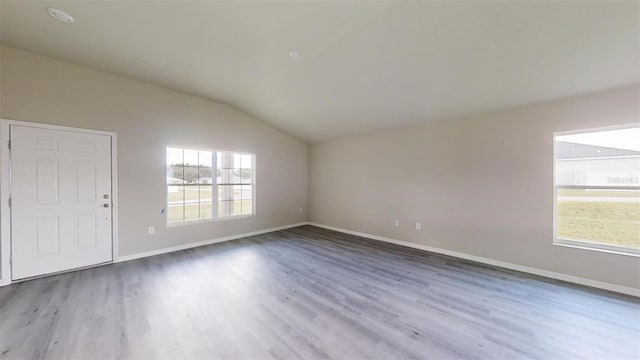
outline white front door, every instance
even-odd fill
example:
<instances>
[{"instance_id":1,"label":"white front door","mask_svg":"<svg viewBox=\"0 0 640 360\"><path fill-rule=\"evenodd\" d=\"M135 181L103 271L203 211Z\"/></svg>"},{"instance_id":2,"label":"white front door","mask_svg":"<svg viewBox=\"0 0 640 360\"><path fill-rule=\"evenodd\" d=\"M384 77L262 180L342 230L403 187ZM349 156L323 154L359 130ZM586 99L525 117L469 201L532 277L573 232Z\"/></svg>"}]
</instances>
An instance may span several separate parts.
<instances>
[{"instance_id":1,"label":"white front door","mask_svg":"<svg viewBox=\"0 0 640 360\"><path fill-rule=\"evenodd\" d=\"M55 130L33 127L10 125L11 154L11 237L12 279L15 280L112 261L112 227L111 136L82 132Z\"/></svg>"}]
</instances>

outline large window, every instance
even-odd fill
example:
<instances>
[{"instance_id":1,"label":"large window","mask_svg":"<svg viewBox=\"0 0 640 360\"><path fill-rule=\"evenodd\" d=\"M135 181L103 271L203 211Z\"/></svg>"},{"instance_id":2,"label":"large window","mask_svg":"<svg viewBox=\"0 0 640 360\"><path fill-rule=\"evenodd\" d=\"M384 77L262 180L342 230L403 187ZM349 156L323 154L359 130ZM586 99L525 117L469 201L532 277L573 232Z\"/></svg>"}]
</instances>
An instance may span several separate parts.
<instances>
[{"instance_id":1,"label":"large window","mask_svg":"<svg viewBox=\"0 0 640 360\"><path fill-rule=\"evenodd\" d=\"M167 223L172 224L190 221L251 215L254 213L254 155L250 154L187 148L167 147Z\"/></svg>"},{"instance_id":2,"label":"large window","mask_svg":"<svg viewBox=\"0 0 640 360\"><path fill-rule=\"evenodd\" d=\"M555 243L633 254L640 254L640 127L625 127L627 128L607 129L555 134Z\"/></svg>"}]
</instances>

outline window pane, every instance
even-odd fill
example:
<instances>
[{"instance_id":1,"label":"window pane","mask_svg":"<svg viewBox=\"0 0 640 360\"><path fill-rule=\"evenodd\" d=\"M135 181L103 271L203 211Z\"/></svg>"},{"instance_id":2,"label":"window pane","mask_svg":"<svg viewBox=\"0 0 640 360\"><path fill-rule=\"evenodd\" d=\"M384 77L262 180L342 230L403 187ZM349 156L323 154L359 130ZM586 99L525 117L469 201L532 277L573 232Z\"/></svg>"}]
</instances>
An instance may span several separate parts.
<instances>
[{"instance_id":1,"label":"window pane","mask_svg":"<svg viewBox=\"0 0 640 360\"><path fill-rule=\"evenodd\" d=\"M218 168L227 169L232 168L231 157L229 153L222 152L218 152L217 155L217 166Z\"/></svg>"},{"instance_id":2,"label":"window pane","mask_svg":"<svg viewBox=\"0 0 640 360\"><path fill-rule=\"evenodd\" d=\"M193 204L186 204L185 207L185 221L188 220L194 220L199 219L199 206L198 202Z\"/></svg>"},{"instance_id":3,"label":"window pane","mask_svg":"<svg viewBox=\"0 0 640 360\"><path fill-rule=\"evenodd\" d=\"M241 158L240 168L245 169L251 169L252 167L252 157L253 156L244 154L240 156Z\"/></svg>"},{"instance_id":4,"label":"window pane","mask_svg":"<svg viewBox=\"0 0 640 360\"><path fill-rule=\"evenodd\" d=\"M200 150L199 153L198 157L199 161L199 167L203 168L204 167L208 167L208 168L212 167L212 162L213 160L211 151L204 151Z\"/></svg>"},{"instance_id":5,"label":"window pane","mask_svg":"<svg viewBox=\"0 0 640 360\"><path fill-rule=\"evenodd\" d=\"M219 201L218 204L218 216L220 217L229 216L231 213L231 201Z\"/></svg>"},{"instance_id":6,"label":"window pane","mask_svg":"<svg viewBox=\"0 0 640 360\"><path fill-rule=\"evenodd\" d=\"M210 202L202 202L198 205L200 205L200 219L207 219L212 217L212 203Z\"/></svg>"},{"instance_id":7,"label":"window pane","mask_svg":"<svg viewBox=\"0 0 640 360\"><path fill-rule=\"evenodd\" d=\"M168 204L170 205L174 205L178 204L182 205L184 199L183 186L168 186L168 194L167 192L168 198Z\"/></svg>"},{"instance_id":8,"label":"window pane","mask_svg":"<svg viewBox=\"0 0 640 360\"><path fill-rule=\"evenodd\" d=\"M235 169L239 169L241 166L241 155L239 154L234 154L232 155L233 163L233 168Z\"/></svg>"},{"instance_id":9,"label":"window pane","mask_svg":"<svg viewBox=\"0 0 640 360\"><path fill-rule=\"evenodd\" d=\"M167 215L167 221L170 223L175 222L179 222L184 220L183 213L183 206L181 205L169 205Z\"/></svg>"},{"instance_id":10,"label":"window pane","mask_svg":"<svg viewBox=\"0 0 640 360\"><path fill-rule=\"evenodd\" d=\"M201 186L199 187L200 197L200 202L208 202L213 201L213 195L212 186L208 185L206 186Z\"/></svg>"},{"instance_id":11,"label":"window pane","mask_svg":"<svg viewBox=\"0 0 640 360\"><path fill-rule=\"evenodd\" d=\"M253 212L252 205L253 205L251 199L243 199L242 202L242 214L252 214Z\"/></svg>"},{"instance_id":12,"label":"window pane","mask_svg":"<svg viewBox=\"0 0 640 360\"><path fill-rule=\"evenodd\" d=\"M242 198L242 186L240 185L234 185L233 188L233 200L241 200Z\"/></svg>"},{"instance_id":13,"label":"window pane","mask_svg":"<svg viewBox=\"0 0 640 360\"><path fill-rule=\"evenodd\" d=\"M197 166L198 164L198 150L190 149L184 149L184 165L187 166Z\"/></svg>"},{"instance_id":14,"label":"window pane","mask_svg":"<svg viewBox=\"0 0 640 360\"><path fill-rule=\"evenodd\" d=\"M560 160L556 161L556 185L581 185L604 186L636 186L640 185L640 157L621 157L619 158L603 158Z\"/></svg>"},{"instance_id":15,"label":"window pane","mask_svg":"<svg viewBox=\"0 0 640 360\"><path fill-rule=\"evenodd\" d=\"M167 168L167 184L183 184L184 182L184 174L183 176L184 169L182 166L176 165L172 165Z\"/></svg>"},{"instance_id":16,"label":"window pane","mask_svg":"<svg viewBox=\"0 0 640 360\"><path fill-rule=\"evenodd\" d=\"M184 190L185 203L188 203L199 202L199 186L186 186L185 185Z\"/></svg>"},{"instance_id":17,"label":"window pane","mask_svg":"<svg viewBox=\"0 0 640 360\"><path fill-rule=\"evenodd\" d=\"M252 208L253 202L252 197L253 195L252 190L252 186L248 185L243 185L241 186L242 208L242 214L252 214Z\"/></svg>"},{"instance_id":18,"label":"window pane","mask_svg":"<svg viewBox=\"0 0 640 360\"><path fill-rule=\"evenodd\" d=\"M184 169L184 176L185 184L197 184L199 175L198 168L196 167L189 166L185 166Z\"/></svg>"},{"instance_id":19,"label":"window pane","mask_svg":"<svg viewBox=\"0 0 640 360\"><path fill-rule=\"evenodd\" d=\"M225 201L232 200L232 193L233 195L232 186L230 185L219 185L218 188L218 200L221 201Z\"/></svg>"},{"instance_id":20,"label":"window pane","mask_svg":"<svg viewBox=\"0 0 640 360\"><path fill-rule=\"evenodd\" d=\"M563 239L576 240L632 248L640 248L640 190L608 190L558 189L557 236Z\"/></svg>"},{"instance_id":21,"label":"window pane","mask_svg":"<svg viewBox=\"0 0 640 360\"><path fill-rule=\"evenodd\" d=\"M201 184L212 184L213 180L213 170L215 169L209 168L200 168L199 171L199 178L198 183Z\"/></svg>"},{"instance_id":22,"label":"window pane","mask_svg":"<svg viewBox=\"0 0 640 360\"><path fill-rule=\"evenodd\" d=\"M252 176L253 170L249 169L242 169L244 170L240 170L240 173L241 183L247 184L251 184L253 181Z\"/></svg>"},{"instance_id":23,"label":"window pane","mask_svg":"<svg viewBox=\"0 0 640 360\"><path fill-rule=\"evenodd\" d=\"M168 147L167 150L167 166L174 165L182 165L183 163L183 150L181 149Z\"/></svg>"},{"instance_id":24,"label":"window pane","mask_svg":"<svg viewBox=\"0 0 640 360\"><path fill-rule=\"evenodd\" d=\"M586 185L609 186L640 186L640 135L640 127L568 135L556 136L556 185Z\"/></svg>"},{"instance_id":25,"label":"window pane","mask_svg":"<svg viewBox=\"0 0 640 360\"><path fill-rule=\"evenodd\" d=\"M242 213L242 200L235 200L232 202L233 206L233 211L232 215L241 215Z\"/></svg>"},{"instance_id":26,"label":"window pane","mask_svg":"<svg viewBox=\"0 0 640 360\"><path fill-rule=\"evenodd\" d=\"M248 185L242 185L241 187L242 195L242 199L252 199L252 186Z\"/></svg>"},{"instance_id":27,"label":"window pane","mask_svg":"<svg viewBox=\"0 0 640 360\"><path fill-rule=\"evenodd\" d=\"M234 169L230 171L231 179L230 177L230 181L231 183L236 184L241 183L241 170L237 169Z\"/></svg>"},{"instance_id":28,"label":"window pane","mask_svg":"<svg viewBox=\"0 0 640 360\"><path fill-rule=\"evenodd\" d=\"M226 184L231 183L231 172L234 170L228 169L220 169L220 177L218 181L219 184Z\"/></svg>"}]
</instances>

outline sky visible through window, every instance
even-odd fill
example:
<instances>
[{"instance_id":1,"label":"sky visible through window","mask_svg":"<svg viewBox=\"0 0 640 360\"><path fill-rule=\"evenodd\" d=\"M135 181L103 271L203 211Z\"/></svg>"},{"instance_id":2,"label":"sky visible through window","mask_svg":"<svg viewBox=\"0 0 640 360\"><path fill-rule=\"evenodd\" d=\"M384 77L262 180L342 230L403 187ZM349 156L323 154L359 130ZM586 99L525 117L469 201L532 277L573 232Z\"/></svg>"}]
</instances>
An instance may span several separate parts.
<instances>
[{"instance_id":1,"label":"sky visible through window","mask_svg":"<svg viewBox=\"0 0 640 360\"><path fill-rule=\"evenodd\" d=\"M613 130L592 132L557 136L555 140L566 142L589 145L630 150L640 151L640 127L636 127L634 128L621 129Z\"/></svg>"}]
</instances>

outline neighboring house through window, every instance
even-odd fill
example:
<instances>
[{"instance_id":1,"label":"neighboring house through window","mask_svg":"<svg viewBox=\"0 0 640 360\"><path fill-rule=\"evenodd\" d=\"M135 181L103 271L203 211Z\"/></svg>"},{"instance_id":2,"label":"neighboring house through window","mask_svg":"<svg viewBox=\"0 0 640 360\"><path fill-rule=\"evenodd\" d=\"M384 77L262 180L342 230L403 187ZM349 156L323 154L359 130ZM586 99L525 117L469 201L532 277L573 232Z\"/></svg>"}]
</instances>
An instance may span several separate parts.
<instances>
[{"instance_id":1,"label":"neighboring house through window","mask_svg":"<svg viewBox=\"0 0 640 360\"><path fill-rule=\"evenodd\" d=\"M555 213L554 243L568 245L633 254L640 254L640 127L621 128L557 133L555 137Z\"/></svg>"}]
</instances>

